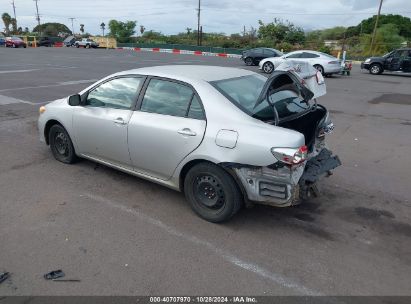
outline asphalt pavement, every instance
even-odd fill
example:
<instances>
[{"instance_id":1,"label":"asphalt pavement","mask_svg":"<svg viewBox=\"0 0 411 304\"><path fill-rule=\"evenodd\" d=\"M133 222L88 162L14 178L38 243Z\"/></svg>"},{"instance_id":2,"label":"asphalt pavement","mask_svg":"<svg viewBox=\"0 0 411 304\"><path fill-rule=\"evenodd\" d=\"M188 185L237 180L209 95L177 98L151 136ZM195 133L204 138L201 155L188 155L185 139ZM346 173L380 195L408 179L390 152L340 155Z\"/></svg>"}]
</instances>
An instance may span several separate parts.
<instances>
[{"instance_id":1,"label":"asphalt pavement","mask_svg":"<svg viewBox=\"0 0 411 304\"><path fill-rule=\"evenodd\" d=\"M65 165L54 160L47 146L40 143L36 124L39 106L55 99L76 93L97 80L114 72L148 66L171 64L213 65L246 68L239 59L127 51L65 48L10 49L0 48L0 271L11 272L11 277L0 285L0 295L315 295L411 295L411 201L409 193L411 182L411 77L392 75L373 76L354 66L351 76L336 76L326 79L328 94L318 100L330 110L336 129L328 138L329 147L339 156L344 164L321 184L322 196L295 207L280 209L262 206L242 210L229 223L211 224L197 217L191 210L182 194L152 183L85 160L73 165ZM82 281L59 283L43 280L43 273L62 268L68 278ZM246 67L256 71L258 67Z\"/></svg>"}]
</instances>

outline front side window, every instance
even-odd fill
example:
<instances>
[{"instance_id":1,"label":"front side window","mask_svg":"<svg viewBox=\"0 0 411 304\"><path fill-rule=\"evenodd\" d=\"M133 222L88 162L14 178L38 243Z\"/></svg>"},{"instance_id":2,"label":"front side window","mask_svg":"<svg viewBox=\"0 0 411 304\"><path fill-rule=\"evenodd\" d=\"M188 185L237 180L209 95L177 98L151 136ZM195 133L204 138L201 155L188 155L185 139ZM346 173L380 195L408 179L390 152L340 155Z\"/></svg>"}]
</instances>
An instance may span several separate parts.
<instances>
[{"instance_id":1,"label":"front side window","mask_svg":"<svg viewBox=\"0 0 411 304\"><path fill-rule=\"evenodd\" d=\"M301 58L317 58L321 56L318 55L313 53L303 52L300 57Z\"/></svg>"},{"instance_id":2,"label":"front side window","mask_svg":"<svg viewBox=\"0 0 411 304\"><path fill-rule=\"evenodd\" d=\"M185 85L171 81L156 79L152 79L148 85L141 107L141 111L166 115L181 117L186 117L199 119L203 119L204 114L199 101L191 88Z\"/></svg>"},{"instance_id":3,"label":"front side window","mask_svg":"<svg viewBox=\"0 0 411 304\"><path fill-rule=\"evenodd\" d=\"M102 84L89 92L85 105L93 107L101 107L121 109L130 109L136 100L140 88L143 82L144 78L142 77L123 77L110 80Z\"/></svg>"}]
</instances>

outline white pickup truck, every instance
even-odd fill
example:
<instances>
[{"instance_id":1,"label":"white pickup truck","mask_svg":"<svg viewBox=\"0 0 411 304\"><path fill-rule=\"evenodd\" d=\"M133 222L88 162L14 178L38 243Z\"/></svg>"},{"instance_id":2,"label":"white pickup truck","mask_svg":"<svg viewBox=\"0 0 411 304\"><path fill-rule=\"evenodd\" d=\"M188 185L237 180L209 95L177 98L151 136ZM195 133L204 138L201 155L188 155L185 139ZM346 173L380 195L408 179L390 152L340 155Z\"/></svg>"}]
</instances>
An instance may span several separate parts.
<instances>
[{"instance_id":1,"label":"white pickup truck","mask_svg":"<svg viewBox=\"0 0 411 304\"><path fill-rule=\"evenodd\" d=\"M88 38L84 38L80 40L75 42L74 44L77 48L81 47L88 48L96 48L100 45L98 43Z\"/></svg>"}]
</instances>

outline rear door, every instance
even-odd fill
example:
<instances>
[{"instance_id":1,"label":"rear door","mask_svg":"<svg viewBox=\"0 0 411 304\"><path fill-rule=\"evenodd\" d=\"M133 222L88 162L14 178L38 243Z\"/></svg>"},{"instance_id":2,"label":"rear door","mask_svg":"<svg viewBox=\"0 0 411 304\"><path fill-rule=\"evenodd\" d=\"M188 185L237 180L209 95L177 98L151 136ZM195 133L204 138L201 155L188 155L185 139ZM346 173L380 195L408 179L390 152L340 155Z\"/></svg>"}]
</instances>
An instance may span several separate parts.
<instances>
[{"instance_id":1,"label":"rear door","mask_svg":"<svg viewBox=\"0 0 411 304\"><path fill-rule=\"evenodd\" d=\"M162 78L151 78L145 86L145 92L140 98L138 109L131 118L128 129L128 143L132 163L136 171L164 180L170 179L175 169L182 160L201 144L206 128L206 119L201 100L192 87L184 83Z\"/></svg>"},{"instance_id":2,"label":"rear door","mask_svg":"<svg viewBox=\"0 0 411 304\"><path fill-rule=\"evenodd\" d=\"M146 77L130 76L125 76L108 80L98 85L89 91L82 105L74 108L73 119L74 134L78 153L95 158L106 161L119 166L130 166L131 162L127 142L127 130L130 118L136 103L138 94Z\"/></svg>"}]
</instances>

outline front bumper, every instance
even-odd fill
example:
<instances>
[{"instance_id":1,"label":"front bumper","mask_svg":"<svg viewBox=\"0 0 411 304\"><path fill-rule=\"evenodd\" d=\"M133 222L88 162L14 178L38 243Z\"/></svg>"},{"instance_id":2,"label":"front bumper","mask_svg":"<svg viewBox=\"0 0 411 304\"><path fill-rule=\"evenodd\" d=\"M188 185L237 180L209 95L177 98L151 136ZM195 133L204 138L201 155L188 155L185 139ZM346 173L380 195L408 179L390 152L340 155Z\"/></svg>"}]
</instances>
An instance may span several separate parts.
<instances>
[{"instance_id":1,"label":"front bumper","mask_svg":"<svg viewBox=\"0 0 411 304\"><path fill-rule=\"evenodd\" d=\"M286 166L277 166L263 167L237 166L232 168L238 178L241 182L246 193L248 200L252 202L279 207L286 207L297 204L302 200L308 198L315 187L316 182L322 177L327 175L333 169L341 165L338 156L333 156L331 151L327 149L323 149L320 153L301 165L292 167Z\"/></svg>"},{"instance_id":2,"label":"front bumper","mask_svg":"<svg viewBox=\"0 0 411 304\"><path fill-rule=\"evenodd\" d=\"M367 69L368 70L370 66L370 63L368 63L362 62L361 65L361 69Z\"/></svg>"}]
</instances>

